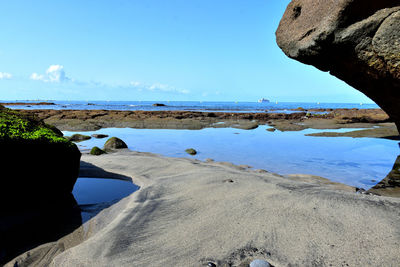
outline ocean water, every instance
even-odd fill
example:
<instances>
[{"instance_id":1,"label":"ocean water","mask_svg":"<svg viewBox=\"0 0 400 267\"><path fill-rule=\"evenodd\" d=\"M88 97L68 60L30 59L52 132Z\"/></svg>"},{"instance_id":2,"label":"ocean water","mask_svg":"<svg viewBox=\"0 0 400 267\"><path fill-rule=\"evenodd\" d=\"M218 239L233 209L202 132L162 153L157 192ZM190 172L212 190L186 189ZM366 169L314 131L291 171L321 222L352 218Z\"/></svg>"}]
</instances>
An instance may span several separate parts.
<instances>
[{"instance_id":1,"label":"ocean water","mask_svg":"<svg viewBox=\"0 0 400 267\"><path fill-rule=\"evenodd\" d=\"M320 103L286 102L272 102L268 103L248 102L210 102L188 101L48 101L57 105L41 105L7 106L16 109L64 109L87 110L91 109L108 110L131 110L158 111L175 110L198 111L231 112L263 112L267 111L278 112L283 112L300 107L305 109L320 108L328 109L329 108L357 108L361 109L378 108L377 104L347 103ZM22 102L27 103L39 101L0 101L0 102ZM166 106L152 106L156 103L160 103Z\"/></svg>"},{"instance_id":2,"label":"ocean water","mask_svg":"<svg viewBox=\"0 0 400 267\"><path fill-rule=\"evenodd\" d=\"M202 160L209 158L219 161L224 161L236 164L250 165L254 168L282 174L309 174L321 176L342 183L367 189L373 186L386 176L391 169L396 158L400 151L396 141L374 138L324 137L305 136L305 134L326 131L348 131L357 129L321 130L314 130L310 129L292 132L266 131L269 126L261 126L256 129L250 130L243 130L231 128L208 128L200 130L139 129L123 128L108 128L95 131L78 133L90 135L94 133L102 133L118 137L125 141L131 150L155 153L171 157L184 157ZM91 139L77 144L81 150L88 150L94 146L103 147L107 138L101 139ZM199 151L197 155L191 156L184 152L188 148L193 148ZM66 132L65 135L71 135L76 132Z\"/></svg>"}]
</instances>

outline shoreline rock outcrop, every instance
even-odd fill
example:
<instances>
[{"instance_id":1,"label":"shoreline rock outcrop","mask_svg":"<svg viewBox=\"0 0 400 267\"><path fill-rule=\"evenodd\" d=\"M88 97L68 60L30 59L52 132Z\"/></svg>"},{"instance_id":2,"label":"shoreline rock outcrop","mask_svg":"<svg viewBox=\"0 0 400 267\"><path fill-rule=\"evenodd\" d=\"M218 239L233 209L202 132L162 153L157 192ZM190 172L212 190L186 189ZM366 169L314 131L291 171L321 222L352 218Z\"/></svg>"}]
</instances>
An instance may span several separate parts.
<instances>
[{"instance_id":1,"label":"shoreline rock outcrop","mask_svg":"<svg viewBox=\"0 0 400 267\"><path fill-rule=\"evenodd\" d=\"M336 76L375 101L394 121L400 130L400 110L398 106L400 99L400 2L396 0L384 0L380 1L372 0L293 0L288 6L276 32L277 43L287 56L306 64L312 65L323 71L329 71L331 75Z\"/></svg>"},{"instance_id":2,"label":"shoreline rock outcrop","mask_svg":"<svg viewBox=\"0 0 400 267\"><path fill-rule=\"evenodd\" d=\"M281 121L289 121L294 123L318 121L323 120L331 124L335 124L334 128L341 128L347 126L344 124L367 123L377 123L390 122L388 115L380 109L312 109L302 112L285 113L273 112L246 113L236 112L215 112L211 113L207 112L181 111L129 111L107 110L60 110L41 109L37 110L18 110L24 114L37 116L45 122L54 126L62 130L71 131L91 131L98 130L102 128L126 128L149 129L189 129L218 128L227 128L250 129L254 128L258 125L274 123L275 124ZM361 128L364 126L356 125L352 125L351 128ZM321 112L325 114L311 114L314 112ZM299 127L302 129L308 128L306 127Z\"/></svg>"},{"instance_id":3,"label":"shoreline rock outcrop","mask_svg":"<svg viewBox=\"0 0 400 267\"><path fill-rule=\"evenodd\" d=\"M81 154L77 146L64 138L59 130L53 126L48 125L33 116L23 115L16 111L5 108L0 105L0 138L2 175L0 181L0 266L17 255L38 245L55 240L69 233L81 225L82 221L80 211L72 194L73 187L78 177L79 171Z\"/></svg>"},{"instance_id":4,"label":"shoreline rock outcrop","mask_svg":"<svg viewBox=\"0 0 400 267\"><path fill-rule=\"evenodd\" d=\"M76 145L65 139L59 131L52 126L47 125L33 116L23 115L16 111L4 108L0 109L0 143L2 150L1 162L3 175L0 184L0 197L2 210L12 206L36 204L40 201L46 202L64 195L70 194L77 179L79 172L80 158L81 154Z\"/></svg>"}]
</instances>

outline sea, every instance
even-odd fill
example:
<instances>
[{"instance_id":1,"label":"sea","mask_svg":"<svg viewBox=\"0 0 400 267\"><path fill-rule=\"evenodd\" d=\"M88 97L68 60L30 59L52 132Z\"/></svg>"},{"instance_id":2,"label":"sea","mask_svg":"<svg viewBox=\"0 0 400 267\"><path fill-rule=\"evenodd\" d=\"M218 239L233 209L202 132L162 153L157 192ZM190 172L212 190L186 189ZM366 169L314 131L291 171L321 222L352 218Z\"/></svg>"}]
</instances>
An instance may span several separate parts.
<instances>
[{"instance_id":1,"label":"sea","mask_svg":"<svg viewBox=\"0 0 400 267\"><path fill-rule=\"evenodd\" d=\"M20 101L0 101L0 103L4 103L21 102L25 103L44 102L53 103L56 105L37 105L9 106L7 107L18 109L56 109L60 110L64 109L83 110L97 109L100 110L123 110L164 111L174 111L174 110L214 112L289 112L297 112L292 110L301 107L305 109L322 109L353 108L364 109L379 108L376 104L364 103L327 103L287 102L264 102L260 103L256 101L254 102L225 102L191 101L56 101L48 100L44 101L40 100L30 100ZM154 104L162 104L165 106L154 106Z\"/></svg>"}]
</instances>

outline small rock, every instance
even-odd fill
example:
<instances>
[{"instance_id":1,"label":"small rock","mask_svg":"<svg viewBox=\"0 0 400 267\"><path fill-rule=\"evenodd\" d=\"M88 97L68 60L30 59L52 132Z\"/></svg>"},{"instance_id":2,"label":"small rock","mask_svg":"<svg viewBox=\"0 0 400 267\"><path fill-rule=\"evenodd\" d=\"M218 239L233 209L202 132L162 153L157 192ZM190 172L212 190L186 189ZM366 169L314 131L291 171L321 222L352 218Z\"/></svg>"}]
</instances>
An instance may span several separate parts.
<instances>
[{"instance_id":1,"label":"small rock","mask_svg":"<svg viewBox=\"0 0 400 267\"><path fill-rule=\"evenodd\" d=\"M274 128L269 128L265 130L272 132L276 131L276 129Z\"/></svg>"},{"instance_id":2,"label":"small rock","mask_svg":"<svg viewBox=\"0 0 400 267\"><path fill-rule=\"evenodd\" d=\"M208 112L210 113L207 113L207 117L216 117L216 114L212 112Z\"/></svg>"},{"instance_id":3,"label":"small rock","mask_svg":"<svg viewBox=\"0 0 400 267\"><path fill-rule=\"evenodd\" d=\"M91 137L86 135L78 134L74 134L71 136L65 136L67 137L64 137L70 141L75 142L79 142L91 139Z\"/></svg>"},{"instance_id":4,"label":"small rock","mask_svg":"<svg viewBox=\"0 0 400 267\"><path fill-rule=\"evenodd\" d=\"M155 103L151 106L165 106L167 105L159 103Z\"/></svg>"},{"instance_id":5,"label":"small rock","mask_svg":"<svg viewBox=\"0 0 400 267\"><path fill-rule=\"evenodd\" d=\"M249 169L253 167L248 165L242 164L240 165L238 165L240 168Z\"/></svg>"},{"instance_id":6,"label":"small rock","mask_svg":"<svg viewBox=\"0 0 400 267\"><path fill-rule=\"evenodd\" d=\"M235 182L231 179L227 179L222 182L230 183L232 183Z\"/></svg>"},{"instance_id":7,"label":"small rock","mask_svg":"<svg viewBox=\"0 0 400 267\"><path fill-rule=\"evenodd\" d=\"M95 138L98 138L99 139L108 137L108 135L104 134L92 134L91 136Z\"/></svg>"},{"instance_id":8,"label":"small rock","mask_svg":"<svg viewBox=\"0 0 400 267\"><path fill-rule=\"evenodd\" d=\"M191 155L196 155L197 153L197 151L195 149L191 148L187 149L186 148L185 152Z\"/></svg>"},{"instance_id":9,"label":"small rock","mask_svg":"<svg viewBox=\"0 0 400 267\"><path fill-rule=\"evenodd\" d=\"M214 160L210 158L206 158L205 161L205 162L209 163L214 162Z\"/></svg>"},{"instance_id":10,"label":"small rock","mask_svg":"<svg viewBox=\"0 0 400 267\"><path fill-rule=\"evenodd\" d=\"M109 150L120 149L127 148L128 147L125 142L120 139L116 137L110 137L106 142L104 146L104 150Z\"/></svg>"},{"instance_id":11,"label":"small rock","mask_svg":"<svg viewBox=\"0 0 400 267\"><path fill-rule=\"evenodd\" d=\"M208 262L207 265L207 266L212 267L216 267L216 264L212 262Z\"/></svg>"},{"instance_id":12,"label":"small rock","mask_svg":"<svg viewBox=\"0 0 400 267\"><path fill-rule=\"evenodd\" d=\"M97 155L95 156L99 155L107 153L106 152L98 147L96 146L92 148L90 152L91 155Z\"/></svg>"},{"instance_id":13,"label":"small rock","mask_svg":"<svg viewBox=\"0 0 400 267\"><path fill-rule=\"evenodd\" d=\"M258 259L254 260L250 263L250 267L270 267L271 265L266 261Z\"/></svg>"}]
</instances>

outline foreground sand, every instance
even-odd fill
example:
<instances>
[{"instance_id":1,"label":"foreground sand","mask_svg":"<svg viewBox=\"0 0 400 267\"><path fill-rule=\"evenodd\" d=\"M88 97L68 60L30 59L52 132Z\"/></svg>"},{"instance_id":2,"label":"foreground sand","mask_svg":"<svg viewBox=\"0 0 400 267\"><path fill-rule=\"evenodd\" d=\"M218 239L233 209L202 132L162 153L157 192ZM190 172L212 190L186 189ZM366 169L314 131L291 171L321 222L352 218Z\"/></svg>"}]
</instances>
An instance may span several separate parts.
<instances>
[{"instance_id":1,"label":"foreground sand","mask_svg":"<svg viewBox=\"0 0 400 267\"><path fill-rule=\"evenodd\" d=\"M82 174L101 176L102 170L92 167L86 163L95 165L108 172L130 176L141 189L102 212L75 232L54 243L46 244L18 258L20 265L81 266L206 266L209 260L220 266L243 266L254 258L266 259L275 266L389 266L396 266L400 261L400 199L353 193L352 188L318 180L314 182L305 182L259 171L254 171L224 163L204 162L187 159L168 158L146 153L123 151L118 153L99 156L82 155L83 166ZM302 180L311 180L299 175Z\"/></svg>"}]
</instances>

